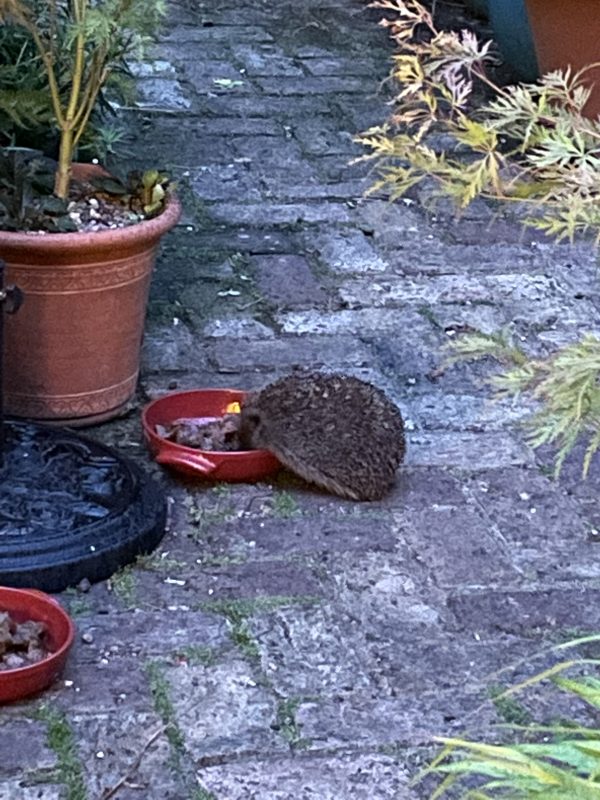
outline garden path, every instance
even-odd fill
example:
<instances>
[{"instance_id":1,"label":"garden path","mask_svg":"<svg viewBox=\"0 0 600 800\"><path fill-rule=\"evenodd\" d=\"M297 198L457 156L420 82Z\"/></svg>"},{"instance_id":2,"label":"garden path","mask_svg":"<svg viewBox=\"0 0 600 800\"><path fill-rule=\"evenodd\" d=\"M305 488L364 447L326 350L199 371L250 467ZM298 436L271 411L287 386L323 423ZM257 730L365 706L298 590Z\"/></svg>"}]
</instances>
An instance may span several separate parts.
<instances>
[{"instance_id":1,"label":"garden path","mask_svg":"<svg viewBox=\"0 0 600 800\"><path fill-rule=\"evenodd\" d=\"M360 152L352 136L386 117L381 87L391 52L376 13L357 0L208 0L172 2L166 34L139 75L140 105L125 113L131 128L132 163L165 166L176 175L186 214L164 246L153 282L140 393L134 414L90 431L152 469L171 497L172 523L160 552L90 590L61 595L77 620L79 639L64 680L38 700L4 708L0 717L0 800L97 800L127 772L153 733L159 732L128 782L113 795L120 800L408 800L427 796L408 781L431 752L431 737L469 731L482 735L498 717L527 713L525 706L481 705L497 683L494 670L537 652L543 643L600 627L598 467L586 483L579 480L577 460L569 463L559 484L549 478L550 455L531 452L515 424L527 409L491 403L481 381L488 367L467 365L441 370L441 349L451 337L470 327L493 331L512 321L527 346L544 350L574 339L598 320L599 290L595 253L587 246L554 245L524 233L515 222L478 203L460 220L426 209L426 199L393 205L365 196L367 165L348 165ZM139 406L166 390L208 386L257 387L297 366L338 369L370 380L387 391L406 415L409 453L395 490L381 503L355 504L313 491L287 474L265 484L216 486L181 482L152 466L140 441ZM558 714L561 705L542 692L536 695L536 713ZM58 714L53 725L35 715L42 703ZM505 678L512 681L532 671L526 664Z\"/></svg>"}]
</instances>

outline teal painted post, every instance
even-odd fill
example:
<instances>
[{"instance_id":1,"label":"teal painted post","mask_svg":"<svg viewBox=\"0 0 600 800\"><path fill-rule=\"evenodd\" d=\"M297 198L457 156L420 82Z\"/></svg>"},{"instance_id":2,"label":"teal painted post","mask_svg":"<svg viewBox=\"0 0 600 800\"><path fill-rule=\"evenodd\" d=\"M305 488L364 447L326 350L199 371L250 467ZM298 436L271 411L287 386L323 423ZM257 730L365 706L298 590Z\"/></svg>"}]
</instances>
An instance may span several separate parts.
<instances>
[{"instance_id":1,"label":"teal painted post","mask_svg":"<svg viewBox=\"0 0 600 800\"><path fill-rule=\"evenodd\" d=\"M508 65L513 69L520 80L530 82L535 81L539 75L533 40L526 8L525 0L487 0L490 20L494 32L494 36L503 57Z\"/></svg>"}]
</instances>

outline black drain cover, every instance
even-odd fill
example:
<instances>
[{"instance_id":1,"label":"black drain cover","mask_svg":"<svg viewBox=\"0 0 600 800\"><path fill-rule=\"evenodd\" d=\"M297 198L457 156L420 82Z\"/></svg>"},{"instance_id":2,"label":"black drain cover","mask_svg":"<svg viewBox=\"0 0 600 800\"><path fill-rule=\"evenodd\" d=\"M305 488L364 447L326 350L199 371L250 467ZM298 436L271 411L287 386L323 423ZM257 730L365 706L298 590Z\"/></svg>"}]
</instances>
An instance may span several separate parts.
<instances>
[{"instance_id":1,"label":"black drain cover","mask_svg":"<svg viewBox=\"0 0 600 800\"><path fill-rule=\"evenodd\" d=\"M87 578L92 583L108 577L139 554L151 551L163 537L166 523L166 499L155 483L147 478L135 465L117 455L109 448L72 432L9 419L5 424L4 464L0 467L0 585L36 588L49 592L58 592Z\"/></svg>"}]
</instances>

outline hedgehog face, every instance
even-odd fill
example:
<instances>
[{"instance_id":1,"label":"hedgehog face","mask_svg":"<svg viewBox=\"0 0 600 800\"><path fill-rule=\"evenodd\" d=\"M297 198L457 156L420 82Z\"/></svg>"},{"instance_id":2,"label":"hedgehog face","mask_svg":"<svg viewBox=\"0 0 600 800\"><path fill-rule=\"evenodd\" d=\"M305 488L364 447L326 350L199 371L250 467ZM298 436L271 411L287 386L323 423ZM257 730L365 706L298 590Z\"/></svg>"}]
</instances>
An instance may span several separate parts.
<instances>
[{"instance_id":1,"label":"hedgehog face","mask_svg":"<svg viewBox=\"0 0 600 800\"><path fill-rule=\"evenodd\" d=\"M246 450L263 448L265 441L264 421L261 413L251 405L244 405L241 411L240 430L239 432L241 447Z\"/></svg>"}]
</instances>

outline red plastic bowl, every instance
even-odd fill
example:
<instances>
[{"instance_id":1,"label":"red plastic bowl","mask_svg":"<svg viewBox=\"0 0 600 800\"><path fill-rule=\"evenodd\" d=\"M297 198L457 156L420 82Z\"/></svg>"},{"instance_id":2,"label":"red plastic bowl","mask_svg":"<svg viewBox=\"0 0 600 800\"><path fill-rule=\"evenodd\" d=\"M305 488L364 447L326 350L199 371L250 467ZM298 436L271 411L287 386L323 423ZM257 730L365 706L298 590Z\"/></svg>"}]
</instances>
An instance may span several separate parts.
<instances>
[{"instance_id":1,"label":"red plastic bowl","mask_svg":"<svg viewBox=\"0 0 600 800\"><path fill-rule=\"evenodd\" d=\"M46 643L51 654L39 662L27 666L0 672L0 704L8 703L38 692L52 684L60 675L64 668L69 650L73 642L75 629L72 620L59 603L50 596L37 590L0 587L0 611L8 612L15 621L20 622L31 620L42 622L47 626L47 636Z\"/></svg>"},{"instance_id":2,"label":"red plastic bowl","mask_svg":"<svg viewBox=\"0 0 600 800\"><path fill-rule=\"evenodd\" d=\"M156 425L166 426L181 418L190 419L223 416L229 404L242 401L246 395L244 391L229 389L205 389L170 393L150 403L142 412L142 420L145 438L157 462L171 467L185 474L211 480L233 482L237 481L250 482L259 480L277 471L282 466L277 458L267 450L254 450L229 452L217 451L205 451L181 445L161 437L156 431Z\"/></svg>"}]
</instances>

